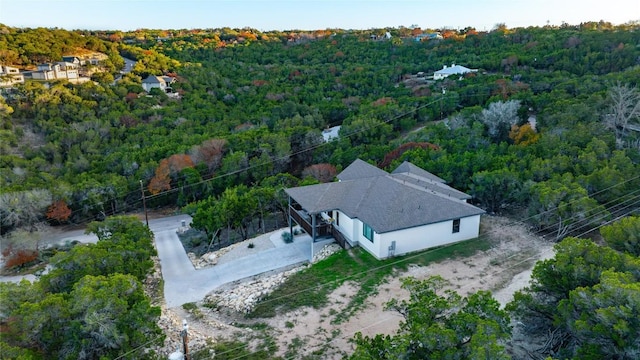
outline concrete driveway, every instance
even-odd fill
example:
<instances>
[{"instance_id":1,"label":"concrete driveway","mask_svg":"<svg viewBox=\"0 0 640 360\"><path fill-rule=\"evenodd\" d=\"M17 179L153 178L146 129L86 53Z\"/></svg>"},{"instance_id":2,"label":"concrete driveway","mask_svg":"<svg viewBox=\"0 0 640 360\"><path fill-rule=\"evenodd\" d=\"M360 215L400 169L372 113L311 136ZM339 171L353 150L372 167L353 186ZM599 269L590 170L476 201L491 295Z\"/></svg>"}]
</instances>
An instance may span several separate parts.
<instances>
[{"instance_id":1,"label":"concrete driveway","mask_svg":"<svg viewBox=\"0 0 640 360\"><path fill-rule=\"evenodd\" d=\"M231 282L267 272L293 266L311 260L311 240L309 236L298 236L292 244L285 244L279 238L273 241L274 247L204 269L196 270L189 259L177 235L177 231L183 222L188 225L191 221L191 217L187 215L178 215L169 217L149 220L149 226L155 236L155 241L161 266L164 283L164 295L167 306L171 308L190 302L195 302L203 299L207 294L220 286ZM59 234L57 240L61 242L75 240L83 242L96 242L98 238L94 235L85 235L83 229ZM23 279L31 281L37 280L34 275L25 275L21 276L0 277L0 281L18 282ZM318 247L322 244L316 243L314 247Z\"/></svg>"},{"instance_id":2,"label":"concrete driveway","mask_svg":"<svg viewBox=\"0 0 640 360\"><path fill-rule=\"evenodd\" d=\"M200 301L209 293L224 284L256 275L309 261L311 256L310 249L311 237L297 237L292 244L284 244L281 240L274 243L275 247L205 269L198 270L194 268L177 236L176 230L180 227L183 220L189 225L191 219L185 215L162 219L164 225L160 228L155 224L155 220L150 221L150 228L154 231L157 250L160 260L164 282L164 294L167 307L176 307L186 303Z\"/></svg>"}]
</instances>

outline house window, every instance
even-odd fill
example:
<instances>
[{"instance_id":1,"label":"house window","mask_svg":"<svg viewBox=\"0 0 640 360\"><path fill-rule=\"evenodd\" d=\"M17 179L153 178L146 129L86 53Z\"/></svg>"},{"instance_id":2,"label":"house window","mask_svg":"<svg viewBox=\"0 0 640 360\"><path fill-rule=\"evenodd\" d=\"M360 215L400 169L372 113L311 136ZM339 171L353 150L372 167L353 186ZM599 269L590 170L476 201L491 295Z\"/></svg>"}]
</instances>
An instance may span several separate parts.
<instances>
[{"instance_id":1,"label":"house window","mask_svg":"<svg viewBox=\"0 0 640 360\"><path fill-rule=\"evenodd\" d=\"M363 223L363 236L372 242L373 242L373 229L368 225Z\"/></svg>"},{"instance_id":2,"label":"house window","mask_svg":"<svg viewBox=\"0 0 640 360\"><path fill-rule=\"evenodd\" d=\"M340 214L337 210L335 213L335 216L336 226L339 226L340 224Z\"/></svg>"},{"instance_id":3,"label":"house window","mask_svg":"<svg viewBox=\"0 0 640 360\"><path fill-rule=\"evenodd\" d=\"M456 233L460 232L460 219L455 219L453 220L452 233Z\"/></svg>"}]
</instances>

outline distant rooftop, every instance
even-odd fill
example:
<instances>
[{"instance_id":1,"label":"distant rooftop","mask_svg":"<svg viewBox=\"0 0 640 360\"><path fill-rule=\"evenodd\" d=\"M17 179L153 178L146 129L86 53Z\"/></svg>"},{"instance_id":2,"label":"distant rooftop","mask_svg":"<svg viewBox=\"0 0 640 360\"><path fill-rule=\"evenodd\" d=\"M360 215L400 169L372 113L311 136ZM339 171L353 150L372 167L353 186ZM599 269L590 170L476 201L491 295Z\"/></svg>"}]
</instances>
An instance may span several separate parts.
<instances>
[{"instance_id":1,"label":"distant rooftop","mask_svg":"<svg viewBox=\"0 0 640 360\"><path fill-rule=\"evenodd\" d=\"M322 134L325 142L327 142L333 139L335 139L339 138L339 131L341 127L342 126L335 126L330 128L323 130Z\"/></svg>"}]
</instances>

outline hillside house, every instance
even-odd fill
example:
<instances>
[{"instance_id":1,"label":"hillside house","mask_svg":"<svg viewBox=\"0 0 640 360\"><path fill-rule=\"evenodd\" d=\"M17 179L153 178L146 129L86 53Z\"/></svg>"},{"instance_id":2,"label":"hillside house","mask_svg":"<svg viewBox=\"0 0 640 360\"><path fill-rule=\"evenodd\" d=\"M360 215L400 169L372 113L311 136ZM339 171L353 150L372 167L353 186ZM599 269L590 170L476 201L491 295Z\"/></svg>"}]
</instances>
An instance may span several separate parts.
<instances>
[{"instance_id":1,"label":"hillside house","mask_svg":"<svg viewBox=\"0 0 640 360\"><path fill-rule=\"evenodd\" d=\"M24 74L20 73L19 69L11 66L0 65L0 87L10 87L17 84L24 83Z\"/></svg>"},{"instance_id":2,"label":"hillside house","mask_svg":"<svg viewBox=\"0 0 640 360\"><path fill-rule=\"evenodd\" d=\"M328 142L334 139L338 139L339 137L339 132L341 128L341 126L340 125L332 127L328 128L327 128L322 131L322 135L325 142Z\"/></svg>"},{"instance_id":3,"label":"hillside house","mask_svg":"<svg viewBox=\"0 0 640 360\"><path fill-rule=\"evenodd\" d=\"M170 92L171 90L170 85L176 81L173 77L165 76L157 76L151 75L146 78L142 80L142 87L146 92L150 92L152 88L157 88L165 92Z\"/></svg>"},{"instance_id":4,"label":"hillside house","mask_svg":"<svg viewBox=\"0 0 640 360\"><path fill-rule=\"evenodd\" d=\"M418 42L424 41L427 40L434 40L443 39L442 35L440 33L436 32L434 33L422 33L414 36L414 40Z\"/></svg>"},{"instance_id":5,"label":"hillside house","mask_svg":"<svg viewBox=\"0 0 640 360\"><path fill-rule=\"evenodd\" d=\"M38 64L36 71L25 72L25 75L35 80L62 80L60 79L75 81L79 79L78 66L75 64L68 62L59 62L54 64L48 63L42 64Z\"/></svg>"},{"instance_id":6,"label":"hillside house","mask_svg":"<svg viewBox=\"0 0 640 360\"><path fill-rule=\"evenodd\" d=\"M62 59L63 62L67 62L75 64L79 66L95 65L99 65L101 61L108 60L108 55L101 53L90 53L92 54L80 55L71 55L63 56Z\"/></svg>"},{"instance_id":7,"label":"hillside house","mask_svg":"<svg viewBox=\"0 0 640 360\"><path fill-rule=\"evenodd\" d=\"M72 64L80 65L82 64L80 58L76 56L63 56L62 59L63 62L74 63Z\"/></svg>"},{"instance_id":8,"label":"hillside house","mask_svg":"<svg viewBox=\"0 0 640 360\"><path fill-rule=\"evenodd\" d=\"M445 64L442 69L438 71L434 72L434 77L433 75L434 80L440 80L452 75L463 75L469 73L477 72L477 69L470 69L460 65L452 64L450 68Z\"/></svg>"},{"instance_id":9,"label":"hillside house","mask_svg":"<svg viewBox=\"0 0 640 360\"><path fill-rule=\"evenodd\" d=\"M446 185L444 180L408 162L403 163L390 174L361 160L357 159L336 177L341 181L286 189L289 199L289 211L290 227L295 222L315 239L323 237L332 237L343 246L361 246L379 260L386 258L471 239L478 237L479 232L480 216L484 211L468 203L470 196Z\"/></svg>"}]
</instances>

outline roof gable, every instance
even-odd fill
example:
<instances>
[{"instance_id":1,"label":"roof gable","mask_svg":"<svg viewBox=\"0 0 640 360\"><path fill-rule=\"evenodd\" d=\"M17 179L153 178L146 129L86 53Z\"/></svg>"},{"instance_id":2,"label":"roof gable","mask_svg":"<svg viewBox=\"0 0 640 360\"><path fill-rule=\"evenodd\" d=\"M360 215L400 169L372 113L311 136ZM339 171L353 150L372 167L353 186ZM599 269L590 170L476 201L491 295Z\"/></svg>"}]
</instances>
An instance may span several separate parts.
<instances>
[{"instance_id":1,"label":"roof gable","mask_svg":"<svg viewBox=\"0 0 640 360\"><path fill-rule=\"evenodd\" d=\"M389 174L361 160L356 160L339 175L344 175L341 181L286 189L287 194L300 204L306 211L312 214L334 210L339 210L352 218L357 218L371 226L378 233L382 233L481 214L485 211L460 200L471 198L467 194L447 186L442 179L410 163L402 164L393 174ZM419 175L430 175L430 177L423 177ZM358 178L357 174L364 175Z\"/></svg>"},{"instance_id":2,"label":"roof gable","mask_svg":"<svg viewBox=\"0 0 640 360\"><path fill-rule=\"evenodd\" d=\"M380 169L375 166L368 163L360 159L357 159L352 163L339 174L338 173L337 177L340 181L344 181L349 180L380 176L389 174L385 171Z\"/></svg>"},{"instance_id":3,"label":"roof gable","mask_svg":"<svg viewBox=\"0 0 640 360\"><path fill-rule=\"evenodd\" d=\"M420 177L434 181L444 183L446 183L446 181L431 173L407 161L405 161L395 169L391 174L398 174L407 173L414 174Z\"/></svg>"},{"instance_id":4,"label":"roof gable","mask_svg":"<svg viewBox=\"0 0 640 360\"><path fill-rule=\"evenodd\" d=\"M451 65L453 66L443 68L443 69L433 72L436 74L449 75L458 74L462 74L470 72L474 72L478 70L468 68L460 65Z\"/></svg>"},{"instance_id":5,"label":"roof gable","mask_svg":"<svg viewBox=\"0 0 640 360\"><path fill-rule=\"evenodd\" d=\"M142 83L155 83L153 84L161 83L165 83L165 80L160 77L152 75L149 75L148 77L142 80Z\"/></svg>"}]
</instances>

